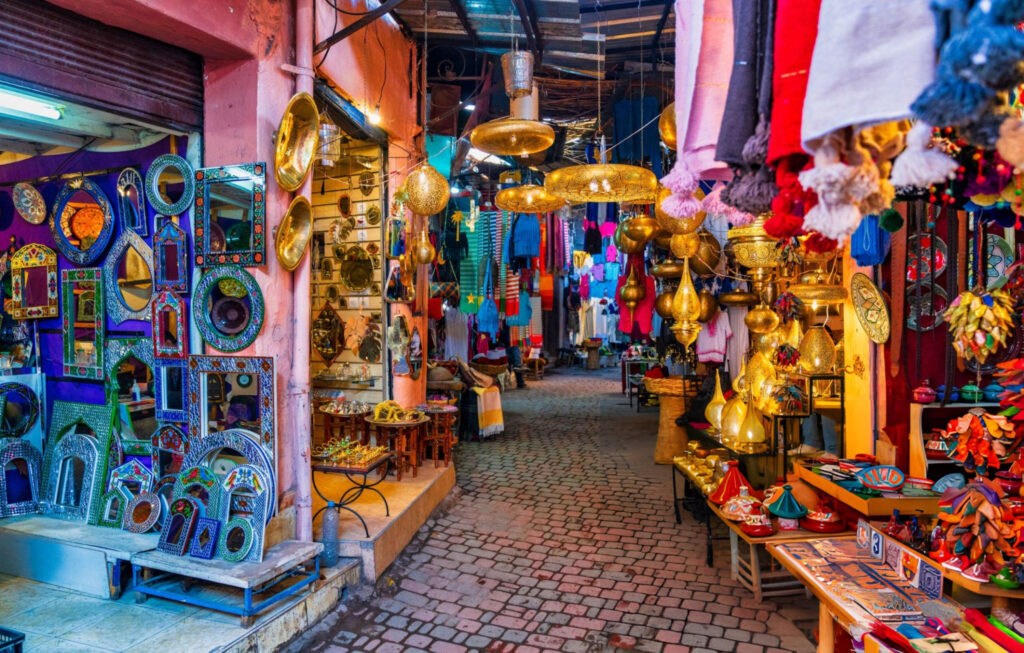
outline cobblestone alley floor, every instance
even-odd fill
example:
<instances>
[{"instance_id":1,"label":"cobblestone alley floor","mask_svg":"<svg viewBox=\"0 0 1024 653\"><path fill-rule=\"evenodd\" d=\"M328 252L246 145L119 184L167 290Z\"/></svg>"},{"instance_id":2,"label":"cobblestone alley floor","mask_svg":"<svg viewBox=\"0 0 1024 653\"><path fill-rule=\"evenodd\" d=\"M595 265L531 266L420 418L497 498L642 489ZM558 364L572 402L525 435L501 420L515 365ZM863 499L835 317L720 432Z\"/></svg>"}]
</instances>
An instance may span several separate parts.
<instances>
[{"instance_id":1,"label":"cobblestone alley floor","mask_svg":"<svg viewBox=\"0 0 1024 653\"><path fill-rule=\"evenodd\" d=\"M288 648L292 651L454 652L531 653L542 651L595 652L629 649L656 652L734 651L738 653L814 651L812 645L773 603L756 603L751 594L729 579L727 551L717 557L714 571L705 567L703 527L686 515L681 526L673 520L669 468L652 464L657 411L647 407L639 415L625 404L616 371L558 373L503 395L506 433L486 442L459 444L456 487L445 511L429 520L371 594L353 597L328 618ZM783 613L816 617L813 599L786 605Z\"/></svg>"}]
</instances>

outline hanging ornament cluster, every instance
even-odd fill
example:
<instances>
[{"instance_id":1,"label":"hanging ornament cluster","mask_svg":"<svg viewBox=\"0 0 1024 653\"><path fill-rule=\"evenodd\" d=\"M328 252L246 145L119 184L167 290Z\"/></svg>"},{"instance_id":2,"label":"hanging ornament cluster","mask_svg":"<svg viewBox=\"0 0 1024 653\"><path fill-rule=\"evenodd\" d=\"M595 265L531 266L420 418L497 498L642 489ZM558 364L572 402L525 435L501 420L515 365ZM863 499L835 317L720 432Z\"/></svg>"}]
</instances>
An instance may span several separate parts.
<instances>
[{"instance_id":1,"label":"hanging ornament cluster","mask_svg":"<svg viewBox=\"0 0 1024 653\"><path fill-rule=\"evenodd\" d=\"M803 315L804 307L803 301L791 292L786 291L779 294L771 306L784 322L789 322L793 320L798 319Z\"/></svg>"},{"instance_id":2,"label":"hanging ornament cluster","mask_svg":"<svg viewBox=\"0 0 1024 653\"><path fill-rule=\"evenodd\" d=\"M952 331L954 348L963 360L972 360L984 364L990 355L994 354L1008 344L1013 328L1013 299L1001 289L977 294L971 291L961 292L942 315Z\"/></svg>"}]
</instances>

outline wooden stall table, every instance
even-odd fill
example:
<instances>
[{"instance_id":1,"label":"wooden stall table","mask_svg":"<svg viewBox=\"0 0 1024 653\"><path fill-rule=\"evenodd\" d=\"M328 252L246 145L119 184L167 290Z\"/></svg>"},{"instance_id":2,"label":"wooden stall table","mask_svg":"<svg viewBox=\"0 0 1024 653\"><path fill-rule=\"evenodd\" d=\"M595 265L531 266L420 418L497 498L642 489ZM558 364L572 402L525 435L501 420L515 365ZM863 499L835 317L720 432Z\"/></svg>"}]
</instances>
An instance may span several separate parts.
<instances>
[{"instance_id":1,"label":"wooden stall table","mask_svg":"<svg viewBox=\"0 0 1024 653\"><path fill-rule=\"evenodd\" d=\"M894 510L899 510L902 515L920 514L929 516L938 514L939 496L929 497L908 497L902 496L865 498L847 490L826 477L816 473L805 464L798 463L793 466L797 477L805 482L863 515L869 517L890 517Z\"/></svg>"},{"instance_id":2,"label":"wooden stall table","mask_svg":"<svg viewBox=\"0 0 1024 653\"><path fill-rule=\"evenodd\" d=\"M645 378L644 383L647 391L659 396L659 424L654 459L655 464L672 464L674 457L682 455L685 451L688 438L685 428L676 424L676 419L686 411L686 397L684 380L681 376L667 378Z\"/></svg>"},{"instance_id":3,"label":"wooden stall table","mask_svg":"<svg viewBox=\"0 0 1024 653\"><path fill-rule=\"evenodd\" d=\"M376 441L376 446L387 446L395 456L396 479L400 482L406 469L410 467L414 478L418 475L419 458L418 451L420 434L430 419L426 416L419 420L406 422L391 422L379 421L367 416L364 421L375 429Z\"/></svg>"},{"instance_id":4,"label":"wooden stall table","mask_svg":"<svg viewBox=\"0 0 1024 653\"><path fill-rule=\"evenodd\" d=\"M759 547L778 543L814 540L826 538L845 538L854 537L855 533L849 530L832 534L822 534L802 529L795 531L785 531L779 530L771 536L753 537L744 532L739 523L727 518L720 507L708 501L708 507L729 529L731 567L730 571L731 577L752 592L759 603L763 597L782 596L806 592L804 584L786 569L776 569L762 570ZM739 542L742 538L748 551L746 559L741 556L741 548ZM769 557L773 568L775 560Z\"/></svg>"},{"instance_id":5,"label":"wooden stall table","mask_svg":"<svg viewBox=\"0 0 1024 653\"><path fill-rule=\"evenodd\" d=\"M365 445L369 443L369 429L364 418L372 411L369 410L357 413L341 414L331 411L328 404L324 404L317 409L324 417L324 429L326 436L325 441L334 438L343 439L347 438Z\"/></svg>"},{"instance_id":6,"label":"wooden stall table","mask_svg":"<svg viewBox=\"0 0 1024 653\"><path fill-rule=\"evenodd\" d=\"M433 444L432 457L435 464L435 468L439 467L439 463L442 459L446 467L450 466L452 455L452 447L454 443L454 426L459 410L454 406L423 404L416 407L428 415L430 421L426 428L426 433L419 438L419 459L424 459L427 444Z\"/></svg>"}]
</instances>

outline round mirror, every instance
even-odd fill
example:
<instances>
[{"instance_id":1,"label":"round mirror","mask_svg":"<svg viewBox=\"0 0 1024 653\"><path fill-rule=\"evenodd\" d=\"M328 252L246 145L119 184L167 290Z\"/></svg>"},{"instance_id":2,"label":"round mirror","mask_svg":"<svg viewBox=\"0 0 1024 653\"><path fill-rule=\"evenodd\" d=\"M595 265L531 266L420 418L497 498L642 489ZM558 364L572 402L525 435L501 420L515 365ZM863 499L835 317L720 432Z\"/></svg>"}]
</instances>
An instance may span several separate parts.
<instances>
[{"instance_id":1,"label":"round mirror","mask_svg":"<svg viewBox=\"0 0 1024 653\"><path fill-rule=\"evenodd\" d=\"M53 217L50 226L54 240L58 248L65 257L78 265L86 265L99 259L109 243L114 232L114 224L112 208L105 194L97 184L86 178L78 178L70 181L61 188L55 201Z\"/></svg>"},{"instance_id":2,"label":"round mirror","mask_svg":"<svg viewBox=\"0 0 1024 653\"><path fill-rule=\"evenodd\" d=\"M151 300L153 287L152 282L152 273L149 265L145 258L133 247L128 247L117 262L117 283L120 299L129 310L137 312L145 309Z\"/></svg>"},{"instance_id":3,"label":"round mirror","mask_svg":"<svg viewBox=\"0 0 1024 653\"><path fill-rule=\"evenodd\" d=\"M225 540L225 546L229 552L235 553L241 550L245 543L246 539L246 532L239 526L235 526L229 530Z\"/></svg>"},{"instance_id":4,"label":"round mirror","mask_svg":"<svg viewBox=\"0 0 1024 653\"><path fill-rule=\"evenodd\" d=\"M17 383L5 383L0 385L0 437L20 437L26 434L35 424L38 418L38 399L34 391L27 386Z\"/></svg>"},{"instance_id":5,"label":"round mirror","mask_svg":"<svg viewBox=\"0 0 1024 653\"><path fill-rule=\"evenodd\" d=\"M161 515L166 514L163 510L160 496L150 492L143 492L131 499L125 507L125 516L123 520L123 528L129 532L138 533L144 533L155 527L159 530L159 522Z\"/></svg>"},{"instance_id":6,"label":"round mirror","mask_svg":"<svg viewBox=\"0 0 1024 653\"><path fill-rule=\"evenodd\" d=\"M200 279L192 305L193 317L204 340L217 349L228 352L237 351L251 344L261 330L265 309L262 294L253 277L245 269L225 266L211 269Z\"/></svg>"},{"instance_id":7,"label":"round mirror","mask_svg":"<svg viewBox=\"0 0 1024 653\"><path fill-rule=\"evenodd\" d=\"M146 195L150 204L157 213L164 215L178 215L185 211L194 199L195 189L194 171L191 165L180 156L168 154L158 157L149 168L146 177Z\"/></svg>"},{"instance_id":8,"label":"round mirror","mask_svg":"<svg viewBox=\"0 0 1024 653\"><path fill-rule=\"evenodd\" d=\"M135 523L140 524L148 520L153 511L153 506L147 502L139 502L131 512L131 518Z\"/></svg>"}]
</instances>

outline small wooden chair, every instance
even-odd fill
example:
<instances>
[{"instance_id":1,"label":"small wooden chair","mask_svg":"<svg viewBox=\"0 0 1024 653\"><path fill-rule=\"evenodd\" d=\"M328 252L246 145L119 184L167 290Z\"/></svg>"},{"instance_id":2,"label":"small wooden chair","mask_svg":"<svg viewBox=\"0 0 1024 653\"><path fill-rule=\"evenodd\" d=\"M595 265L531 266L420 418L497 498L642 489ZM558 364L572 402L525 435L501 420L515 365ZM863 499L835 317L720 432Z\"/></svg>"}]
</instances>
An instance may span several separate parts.
<instances>
[{"instance_id":1,"label":"small wooden chair","mask_svg":"<svg viewBox=\"0 0 1024 653\"><path fill-rule=\"evenodd\" d=\"M546 364L546 360L542 358L528 358L523 361L524 366L535 379L543 379L544 371Z\"/></svg>"}]
</instances>

